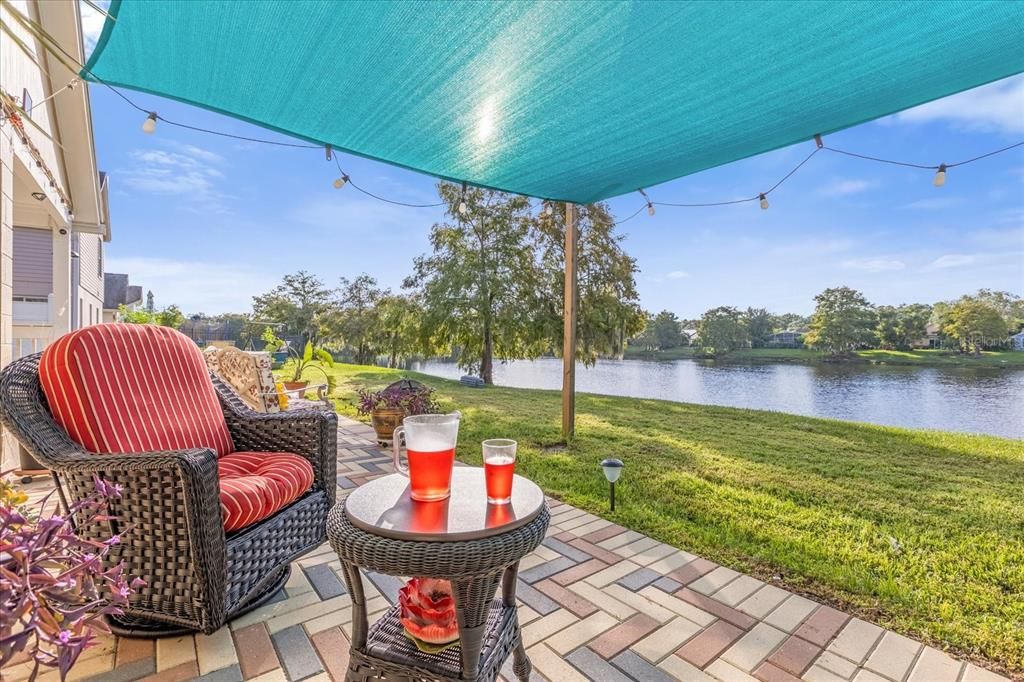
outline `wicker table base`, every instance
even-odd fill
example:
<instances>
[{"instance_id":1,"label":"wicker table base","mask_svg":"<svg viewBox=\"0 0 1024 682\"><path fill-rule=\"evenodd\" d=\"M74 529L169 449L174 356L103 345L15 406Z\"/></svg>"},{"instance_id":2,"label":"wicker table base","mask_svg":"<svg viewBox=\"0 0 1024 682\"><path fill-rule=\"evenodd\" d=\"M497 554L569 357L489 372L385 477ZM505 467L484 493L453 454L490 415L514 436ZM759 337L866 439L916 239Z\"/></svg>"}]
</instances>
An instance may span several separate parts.
<instances>
[{"instance_id":1,"label":"wicker table base","mask_svg":"<svg viewBox=\"0 0 1024 682\"><path fill-rule=\"evenodd\" d=\"M491 536L464 540L414 540L391 538L358 527L348 518L344 501L335 506L328 515L327 532L330 543L341 560L345 579L352 599L352 639L347 680L458 681L494 681L510 653L513 657L513 673L524 682L529 679L531 667L522 643L515 596L519 560L537 547L546 533L550 515L541 495L534 516L522 526L496 529ZM436 577L451 580L460 636L459 645L438 654L421 653L408 638L399 620L399 607L394 607L380 620L369 628L361 568L396 576ZM501 598L494 600L499 583L502 587Z\"/></svg>"},{"instance_id":2,"label":"wicker table base","mask_svg":"<svg viewBox=\"0 0 1024 682\"><path fill-rule=\"evenodd\" d=\"M427 680L442 682L463 682L461 653L457 646L435 655L424 656L404 634L400 619L400 609L396 605L370 628L365 649L351 651L347 680L354 682L386 679ZM516 655L517 673L523 681L528 678L530 665L524 654L514 651L522 644L515 608L504 606L502 601L494 600L484 630L478 680L495 680L504 662L511 655Z\"/></svg>"}]
</instances>

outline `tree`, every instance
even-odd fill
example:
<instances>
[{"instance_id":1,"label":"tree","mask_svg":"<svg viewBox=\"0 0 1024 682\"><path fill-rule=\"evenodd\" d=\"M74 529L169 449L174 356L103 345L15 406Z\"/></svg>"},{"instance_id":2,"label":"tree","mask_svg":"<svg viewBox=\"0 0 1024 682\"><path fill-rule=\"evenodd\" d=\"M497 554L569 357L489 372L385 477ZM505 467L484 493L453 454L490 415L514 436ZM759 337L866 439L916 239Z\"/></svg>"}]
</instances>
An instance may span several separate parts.
<instances>
[{"instance_id":1,"label":"tree","mask_svg":"<svg viewBox=\"0 0 1024 682\"><path fill-rule=\"evenodd\" d=\"M946 335L957 342L961 351L979 354L983 348L989 345L1005 343L1008 332L1008 326L999 309L991 304L976 298L966 296L949 308L944 320L943 331Z\"/></svg>"},{"instance_id":2,"label":"tree","mask_svg":"<svg viewBox=\"0 0 1024 682\"><path fill-rule=\"evenodd\" d=\"M132 310L123 304L118 307L117 319L122 322L133 324L152 324L179 329L185 322L185 317L178 307L173 305L159 311L151 311L146 308Z\"/></svg>"},{"instance_id":3,"label":"tree","mask_svg":"<svg viewBox=\"0 0 1024 682\"><path fill-rule=\"evenodd\" d=\"M801 315L790 313L778 315L773 316L773 324L774 328L780 331L796 331L809 326L809 319Z\"/></svg>"},{"instance_id":4,"label":"tree","mask_svg":"<svg viewBox=\"0 0 1024 682\"><path fill-rule=\"evenodd\" d=\"M703 350L717 356L726 354L738 348L745 347L748 341L748 331L742 315L738 309L732 307L722 306L706 311L698 323L698 342Z\"/></svg>"},{"instance_id":5,"label":"tree","mask_svg":"<svg viewBox=\"0 0 1024 682\"><path fill-rule=\"evenodd\" d=\"M749 306L743 315L744 322L747 328L747 333L753 348L760 348L767 344L774 330L775 324L775 318L766 309L760 308L751 308Z\"/></svg>"},{"instance_id":6,"label":"tree","mask_svg":"<svg viewBox=\"0 0 1024 682\"><path fill-rule=\"evenodd\" d=\"M897 309L898 315L898 323L897 327L898 339L897 347L901 349L910 349L914 343L926 338L928 333L927 326L932 313L932 307L926 304L910 304L901 306Z\"/></svg>"},{"instance_id":7,"label":"tree","mask_svg":"<svg viewBox=\"0 0 1024 682\"><path fill-rule=\"evenodd\" d=\"M343 339L355 352L355 364L372 364L376 353L372 343L377 330L380 302L391 292L379 287L376 280L367 274L363 274L352 280L342 277L340 281L339 294L331 313L326 328L330 336Z\"/></svg>"},{"instance_id":8,"label":"tree","mask_svg":"<svg viewBox=\"0 0 1024 682\"><path fill-rule=\"evenodd\" d=\"M413 273L404 283L405 288L417 288L423 303L423 333L445 348L458 348L460 366L478 370L485 383L493 383L493 358L508 359L537 357L548 345L536 320L546 313L542 305L544 278L534 256L533 224L528 198L487 189L469 188L464 197L468 210L464 215L458 210L463 195L457 185L441 182L437 190L446 206L446 221L432 225L430 238L433 252L415 259Z\"/></svg>"},{"instance_id":9,"label":"tree","mask_svg":"<svg viewBox=\"0 0 1024 682\"><path fill-rule=\"evenodd\" d=\"M302 348L307 343L320 344L325 317L331 305L331 293L318 278L303 270L297 273L286 275L280 284L271 291L259 296L254 296L253 317L257 319L268 320L284 324L286 333L302 336Z\"/></svg>"},{"instance_id":10,"label":"tree","mask_svg":"<svg viewBox=\"0 0 1024 682\"><path fill-rule=\"evenodd\" d=\"M628 345L635 346L647 350L653 350L658 348L654 332L654 322L655 318L650 312L643 311L644 318L643 327L641 331L628 341Z\"/></svg>"},{"instance_id":11,"label":"tree","mask_svg":"<svg viewBox=\"0 0 1024 682\"><path fill-rule=\"evenodd\" d=\"M645 316L639 305L635 281L636 261L625 253L622 247L623 236L615 233L614 219L605 203L576 206L576 223L578 238L576 256L578 278L575 356L587 365L592 365L599 356L622 355L627 339L641 331ZM547 290L542 298L545 317L537 322L544 327L544 333L557 353L562 355L565 251L565 210L557 210L550 217L541 212L535 219L540 266Z\"/></svg>"},{"instance_id":12,"label":"tree","mask_svg":"<svg viewBox=\"0 0 1024 682\"><path fill-rule=\"evenodd\" d=\"M901 344L902 338L899 322L899 312L897 308L892 306L880 306L876 309L877 323L875 333L879 347L886 349L893 349L897 347Z\"/></svg>"},{"instance_id":13,"label":"tree","mask_svg":"<svg viewBox=\"0 0 1024 682\"><path fill-rule=\"evenodd\" d=\"M373 342L378 350L388 356L388 367L397 367L400 361L421 353L430 353L430 341L422 336L422 308L420 303L414 296L389 294L383 297L378 304L377 319Z\"/></svg>"},{"instance_id":14,"label":"tree","mask_svg":"<svg viewBox=\"0 0 1024 682\"><path fill-rule=\"evenodd\" d=\"M974 299L992 306L997 309L1005 321L1011 333L1018 331L1024 324L1024 299L1017 295L1007 292L981 289L974 295Z\"/></svg>"},{"instance_id":15,"label":"tree","mask_svg":"<svg viewBox=\"0 0 1024 682\"><path fill-rule=\"evenodd\" d=\"M665 350L677 347L683 345L683 338L679 321L675 314L667 310L663 310L659 314L652 319L651 330L654 346L661 350Z\"/></svg>"},{"instance_id":16,"label":"tree","mask_svg":"<svg viewBox=\"0 0 1024 682\"><path fill-rule=\"evenodd\" d=\"M863 345L870 344L874 338L874 330L876 326L876 316L872 307L860 292L847 287L828 288L816 297L816 309L811 319L810 330L804 337L805 343L812 348L823 350L831 354L838 354L850 352Z\"/></svg>"}]
</instances>

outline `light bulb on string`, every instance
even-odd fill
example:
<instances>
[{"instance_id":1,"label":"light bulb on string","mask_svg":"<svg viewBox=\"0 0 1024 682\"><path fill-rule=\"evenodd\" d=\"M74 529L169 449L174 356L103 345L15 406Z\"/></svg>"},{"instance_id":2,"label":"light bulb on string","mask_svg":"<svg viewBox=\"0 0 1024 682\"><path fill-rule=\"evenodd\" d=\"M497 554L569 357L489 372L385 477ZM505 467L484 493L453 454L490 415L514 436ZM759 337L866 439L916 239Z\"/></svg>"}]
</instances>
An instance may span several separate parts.
<instances>
[{"instance_id":1,"label":"light bulb on string","mask_svg":"<svg viewBox=\"0 0 1024 682\"><path fill-rule=\"evenodd\" d=\"M769 207L769 203L767 198L765 194L761 193L759 196L759 202L761 210L767 210Z\"/></svg>"},{"instance_id":2,"label":"light bulb on string","mask_svg":"<svg viewBox=\"0 0 1024 682\"><path fill-rule=\"evenodd\" d=\"M554 211L553 207L551 203L547 203L545 210L545 214L549 217L553 216L554 212Z\"/></svg>"},{"instance_id":3,"label":"light bulb on string","mask_svg":"<svg viewBox=\"0 0 1024 682\"><path fill-rule=\"evenodd\" d=\"M945 185L946 179L946 174L947 166L941 163L933 180L933 185L936 187L941 187Z\"/></svg>"},{"instance_id":4,"label":"light bulb on string","mask_svg":"<svg viewBox=\"0 0 1024 682\"><path fill-rule=\"evenodd\" d=\"M142 126L143 132L147 134L152 134L155 132L157 123L157 112L150 112L147 117Z\"/></svg>"},{"instance_id":5,"label":"light bulb on string","mask_svg":"<svg viewBox=\"0 0 1024 682\"><path fill-rule=\"evenodd\" d=\"M348 175L342 174L341 176L334 180L333 185L335 189L342 189L349 180Z\"/></svg>"},{"instance_id":6,"label":"light bulb on string","mask_svg":"<svg viewBox=\"0 0 1024 682\"><path fill-rule=\"evenodd\" d=\"M642 196L644 200L647 204L647 211L649 216L654 216L656 212L654 205L648 196L643 188L638 188L637 192L638 191Z\"/></svg>"},{"instance_id":7,"label":"light bulb on string","mask_svg":"<svg viewBox=\"0 0 1024 682\"><path fill-rule=\"evenodd\" d=\"M460 214L465 216L468 212L468 206L466 200L466 196L467 184L463 181L460 198L460 202L458 208Z\"/></svg>"}]
</instances>

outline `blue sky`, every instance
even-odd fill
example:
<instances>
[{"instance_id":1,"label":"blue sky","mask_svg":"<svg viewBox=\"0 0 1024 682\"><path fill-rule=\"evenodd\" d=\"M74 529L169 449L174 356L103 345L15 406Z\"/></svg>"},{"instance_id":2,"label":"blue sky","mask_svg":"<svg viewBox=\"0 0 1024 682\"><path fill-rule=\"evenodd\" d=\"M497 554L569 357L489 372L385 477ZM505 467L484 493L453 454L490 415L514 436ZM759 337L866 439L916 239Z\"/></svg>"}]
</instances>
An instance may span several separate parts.
<instances>
[{"instance_id":1,"label":"blue sky","mask_svg":"<svg viewBox=\"0 0 1024 682\"><path fill-rule=\"evenodd\" d=\"M660 207L653 218L644 212L623 226L626 250L639 261L638 286L643 307L693 317L716 305L755 306L778 312L811 313L814 295L829 286L846 285L862 290L873 303L934 302L986 287L1024 294L1024 147L950 172L945 188L934 188L931 172L874 164L822 151L771 197L771 209L762 212L755 204L698 209ZM97 151L101 167L110 174L113 239L107 250L107 271L129 273L132 283L153 290L158 307L174 303L188 313L248 312L252 296L271 289L284 274L304 268L331 285L365 271L395 290L410 271L413 258L427 251L430 226L441 218L439 209L408 209L384 204L332 183L338 172L319 149L298 150L245 143L161 125L153 136L142 133L143 116L105 88L93 85L91 91ZM829 145L924 164L958 161L1024 139L1024 77L1015 77L830 136ZM653 201L711 201L746 196L772 185L814 147L808 142L647 189ZM407 202L435 201L435 179L356 157L342 157L347 172L369 191ZM135 102L172 120L243 135L276 136L253 126L190 106L128 91ZM612 211L621 219L643 204L636 194L611 200Z\"/></svg>"}]
</instances>

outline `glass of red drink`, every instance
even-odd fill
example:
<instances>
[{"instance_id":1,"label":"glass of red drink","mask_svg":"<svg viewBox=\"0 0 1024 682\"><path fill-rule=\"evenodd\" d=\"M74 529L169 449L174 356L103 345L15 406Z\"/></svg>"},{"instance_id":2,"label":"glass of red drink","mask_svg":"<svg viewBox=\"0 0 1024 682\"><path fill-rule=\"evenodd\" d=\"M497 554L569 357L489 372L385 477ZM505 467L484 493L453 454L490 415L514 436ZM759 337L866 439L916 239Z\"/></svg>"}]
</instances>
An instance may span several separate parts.
<instances>
[{"instance_id":1,"label":"glass of red drink","mask_svg":"<svg viewBox=\"0 0 1024 682\"><path fill-rule=\"evenodd\" d=\"M492 504L506 504L511 502L511 496L517 449L516 441L508 439L489 439L482 442L487 496L488 502Z\"/></svg>"},{"instance_id":2,"label":"glass of red drink","mask_svg":"<svg viewBox=\"0 0 1024 682\"><path fill-rule=\"evenodd\" d=\"M409 477L411 498L418 501L434 501L449 498L455 448L456 448L460 414L456 412L448 415L427 414L405 417L401 426L394 430L393 457L396 471ZM401 443L405 441L408 466L403 465L400 458Z\"/></svg>"}]
</instances>

